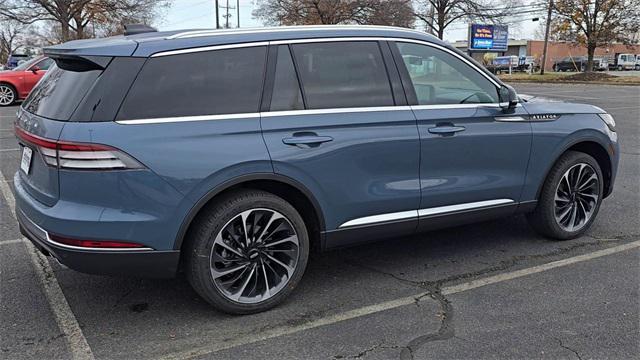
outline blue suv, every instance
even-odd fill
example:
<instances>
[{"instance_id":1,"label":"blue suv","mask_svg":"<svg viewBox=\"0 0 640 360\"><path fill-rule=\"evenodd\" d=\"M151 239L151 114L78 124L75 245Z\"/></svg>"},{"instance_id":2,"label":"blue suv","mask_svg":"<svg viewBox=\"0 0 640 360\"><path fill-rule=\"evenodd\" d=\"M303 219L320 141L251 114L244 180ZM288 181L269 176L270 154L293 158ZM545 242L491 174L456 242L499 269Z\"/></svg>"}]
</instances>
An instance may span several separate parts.
<instances>
[{"instance_id":1,"label":"blue suv","mask_svg":"<svg viewBox=\"0 0 640 360\"><path fill-rule=\"evenodd\" d=\"M144 32L104 39L72 41L43 51L56 62L20 108L15 127L23 158L14 179L20 231L41 250L73 269L87 273L166 277L182 271L198 293L218 309L232 313L253 313L273 307L287 297L301 280L311 249L328 249L525 212L535 230L558 241L578 237L592 225L602 200L611 193L618 163L618 146L613 117L593 105L526 100L467 56L434 37L408 29L360 26L322 26L253 29Z\"/></svg>"}]
</instances>

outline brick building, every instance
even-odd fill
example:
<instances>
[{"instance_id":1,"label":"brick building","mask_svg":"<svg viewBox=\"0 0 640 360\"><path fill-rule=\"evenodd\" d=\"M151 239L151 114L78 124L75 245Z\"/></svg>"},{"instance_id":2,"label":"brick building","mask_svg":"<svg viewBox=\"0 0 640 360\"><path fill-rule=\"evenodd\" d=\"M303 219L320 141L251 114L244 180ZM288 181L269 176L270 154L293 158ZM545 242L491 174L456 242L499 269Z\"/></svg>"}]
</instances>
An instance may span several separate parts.
<instances>
[{"instance_id":1,"label":"brick building","mask_svg":"<svg viewBox=\"0 0 640 360\"><path fill-rule=\"evenodd\" d=\"M544 41L540 40L514 40L510 39L508 42L508 51L497 53L498 56L510 55L523 56L532 56L540 62L543 51ZM548 60L546 66L546 70L551 70L555 60L571 56L587 56L587 48L573 43L549 41L548 48ZM620 44L612 44L608 46L603 46L596 49L596 56L608 56L612 58L616 53L625 53L640 54L640 44L631 46ZM458 41L451 45L467 53L467 41ZM482 63L482 59L486 52L473 52L472 57Z\"/></svg>"}]
</instances>

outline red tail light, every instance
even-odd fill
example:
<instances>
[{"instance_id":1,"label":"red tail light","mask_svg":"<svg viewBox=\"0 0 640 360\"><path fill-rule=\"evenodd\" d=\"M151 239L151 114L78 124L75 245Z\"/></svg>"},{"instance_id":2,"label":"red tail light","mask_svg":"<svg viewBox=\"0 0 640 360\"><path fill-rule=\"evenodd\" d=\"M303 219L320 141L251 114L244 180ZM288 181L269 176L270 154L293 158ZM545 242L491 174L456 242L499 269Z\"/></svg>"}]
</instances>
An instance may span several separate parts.
<instances>
[{"instance_id":1,"label":"red tail light","mask_svg":"<svg viewBox=\"0 0 640 360\"><path fill-rule=\"evenodd\" d=\"M15 132L17 137L26 142L37 146L46 164L50 166L69 169L92 170L114 170L143 168L143 165L133 158L120 150L106 145L99 144L58 141L37 136L28 132L15 125Z\"/></svg>"},{"instance_id":2,"label":"red tail light","mask_svg":"<svg viewBox=\"0 0 640 360\"><path fill-rule=\"evenodd\" d=\"M48 233L48 236L51 241L61 244L71 246L87 248L119 249L123 249L130 248L132 249L147 248L147 246L141 244L126 242L114 241L108 240L110 241L84 240L68 238Z\"/></svg>"}]
</instances>

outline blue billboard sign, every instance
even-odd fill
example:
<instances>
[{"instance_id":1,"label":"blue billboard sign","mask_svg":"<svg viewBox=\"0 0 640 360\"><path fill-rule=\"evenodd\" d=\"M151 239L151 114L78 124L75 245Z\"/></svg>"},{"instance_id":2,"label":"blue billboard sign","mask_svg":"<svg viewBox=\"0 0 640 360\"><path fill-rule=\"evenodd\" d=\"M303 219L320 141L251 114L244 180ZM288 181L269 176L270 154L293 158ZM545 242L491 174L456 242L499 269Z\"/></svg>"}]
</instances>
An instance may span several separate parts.
<instances>
[{"instance_id":1,"label":"blue billboard sign","mask_svg":"<svg viewBox=\"0 0 640 360\"><path fill-rule=\"evenodd\" d=\"M507 51L508 35L508 26L504 25L475 24L471 24L469 31L469 50L493 51L500 52Z\"/></svg>"}]
</instances>

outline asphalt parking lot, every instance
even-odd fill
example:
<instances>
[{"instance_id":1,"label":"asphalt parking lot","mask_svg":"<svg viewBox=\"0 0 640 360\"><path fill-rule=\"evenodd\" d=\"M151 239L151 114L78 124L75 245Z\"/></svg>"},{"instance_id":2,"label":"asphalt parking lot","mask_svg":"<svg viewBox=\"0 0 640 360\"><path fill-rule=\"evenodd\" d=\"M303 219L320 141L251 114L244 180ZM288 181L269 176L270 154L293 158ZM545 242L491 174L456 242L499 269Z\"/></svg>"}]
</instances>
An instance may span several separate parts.
<instances>
[{"instance_id":1,"label":"asphalt parking lot","mask_svg":"<svg viewBox=\"0 0 640 360\"><path fill-rule=\"evenodd\" d=\"M78 273L33 253L32 247L21 239L12 211L12 179L20 160L12 128L16 107L0 109L0 347L0 358L156 359L203 358L228 359L347 359L434 358L469 359L512 358L622 359L638 358L640 351L640 87L620 86L515 84L518 92L601 106L615 117L621 141L621 162L614 194L603 202L597 221L585 237L565 242L553 242L536 235L520 216L325 253L313 258L297 291L280 307L265 313L241 317L225 315L212 309L180 278L171 280L101 277Z\"/></svg>"}]
</instances>

